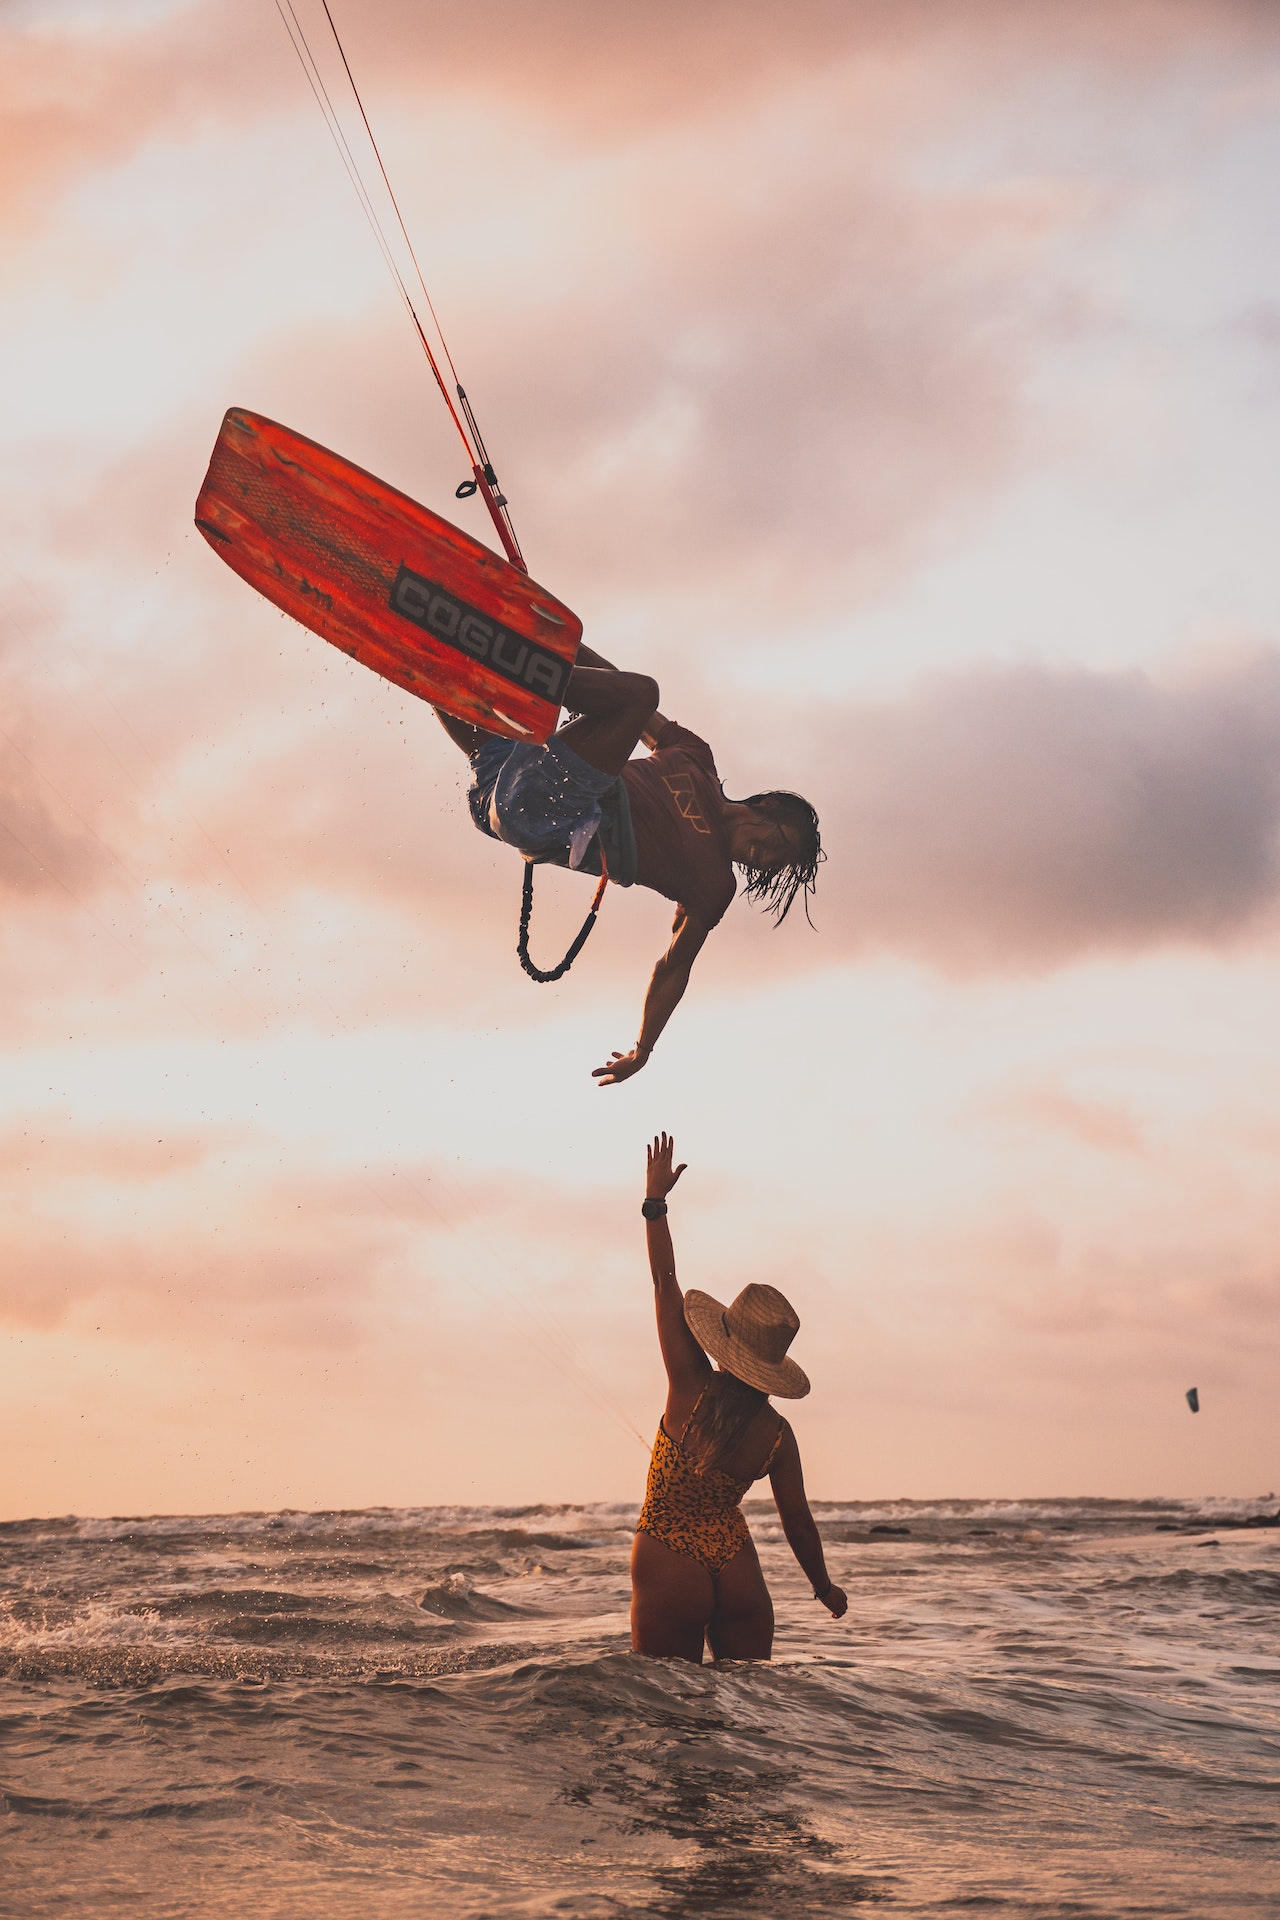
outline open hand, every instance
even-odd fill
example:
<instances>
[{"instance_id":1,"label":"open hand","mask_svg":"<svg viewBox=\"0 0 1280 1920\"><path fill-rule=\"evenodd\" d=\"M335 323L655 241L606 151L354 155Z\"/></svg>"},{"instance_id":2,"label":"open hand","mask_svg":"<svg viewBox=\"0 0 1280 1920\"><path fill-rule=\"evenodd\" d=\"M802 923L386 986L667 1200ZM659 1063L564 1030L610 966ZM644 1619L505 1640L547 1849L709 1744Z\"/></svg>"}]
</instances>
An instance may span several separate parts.
<instances>
[{"instance_id":1,"label":"open hand","mask_svg":"<svg viewBox=\"0 0 1280 1920\"><path fill-rule=\"evenodd\" d=\"M602 1086L612 1085L629 1078L640 1071L647 1063L650 1053L646 1050L635 1048L625 1054L615 1051L608 1063L592 1071L592 1077L597 1079Z\"/></svg>"},{"instance_id":2,"label":"open hand","mask_svg":"<svg viewBox=\"0 0 1280 1920\"><path fill-rule=\"evenodd\" d=\"M674 1143L672 1138L663 1131L647 1149L646 1198L664 1199L674 1186L686 1168L687 1163L682 1163L673 1169Z\"/></svg>"},{"instance_id":3,"label":"open hand","mask_svg":"<svg viewBox=\"0 0 1280 1920\"><path fill-rule=\"evenodd\" d=\"M836 1585L832 1584L828 1591L822 1598L822 1602L828 1609L835 1620L843 1617L847 1611L848 1601L845 1591Z\"/></svg>"}]
</instances>

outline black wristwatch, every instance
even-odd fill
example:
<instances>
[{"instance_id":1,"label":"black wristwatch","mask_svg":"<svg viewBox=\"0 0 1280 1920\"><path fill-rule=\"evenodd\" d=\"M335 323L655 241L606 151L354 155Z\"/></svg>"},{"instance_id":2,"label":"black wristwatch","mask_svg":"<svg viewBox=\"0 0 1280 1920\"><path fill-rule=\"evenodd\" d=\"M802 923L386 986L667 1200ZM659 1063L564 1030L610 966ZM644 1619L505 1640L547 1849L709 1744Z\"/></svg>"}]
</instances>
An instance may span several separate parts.
<instances>
[{"instance_id":1,"label":"black wristwatch","mask_svg":"<svg viewBox=\"0 0 1280 1920\"><path fill-rule=\"evenodd\" d=\"M642 1205L642 1215L648 1221L654 1221L667 1215L668 1211L666 1200L658 1197L646 1197Z\"/></svg>"}]
</instances>

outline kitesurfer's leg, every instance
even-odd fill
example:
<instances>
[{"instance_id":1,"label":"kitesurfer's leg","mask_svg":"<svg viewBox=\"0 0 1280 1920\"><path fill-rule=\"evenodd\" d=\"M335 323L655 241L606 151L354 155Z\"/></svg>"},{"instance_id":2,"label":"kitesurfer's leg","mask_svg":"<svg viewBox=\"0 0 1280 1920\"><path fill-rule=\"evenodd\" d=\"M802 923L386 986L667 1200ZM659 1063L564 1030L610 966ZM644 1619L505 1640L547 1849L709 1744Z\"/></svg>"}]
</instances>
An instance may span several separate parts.
<instances>
[{"instance_id":1,"label":"kitesurfer's leg","mask_svg":"<svg viewBox=\"0 0 1280 1920\"><path fill-rule=\"evenodd\" d=\"M702 1663L704 1638L715 1601L715 1587L711 1574L699 1560L677 1553L647 1533L636 1532L631 1559L632 1588L631 1623L633 1651L657 1658L680 1658L698 1664Z\"/></svg>"},{"instance_id":2,"label":"kitesurfer's leg","mask_svg":"<svg viewBox=\"0 0 1280 1920\"><path fill-rule=\"evenodd\" d=\"M556 740L571 747L580 757L599 772L617 776L639 742L658 706L659 686L651 677L604 667L587 666L574 668L567 683L564 705L578 717L557 732Z\"/></svg>"},{"instance_id":3,"label":"kitesurfer's leg","mask_svg":"<svg viewBox=\"0 0 1280 1920\"><path fill-rule=\"evenodd\" d=\"M767 1660L771 1655L774 1627L774 1611L754 1544L748 1543L743 1546L721 1570L715 1581L715 1605L706 1633L714 1659L744 1659Z\"/></svg>"},{"instance_id":4,"label":"kitesurfer's leg","mask_svg":"<svg viewBox=\"0 0 1280 1920\"><path fill-rule=\"evenodd\" d=\"M597 772L618 775L656 714L659 692L656 681L648 676L620 671L606 664L574 668L567 683L564 706L577 717L557 732L556 740L568 745ZM480 728L436 707L435 714L452 741L471 758L490 736Z\"/></svg>"},{"instance_id":5,"label":"kitesurfer's leg","mask_svg":"<svg viewBox=\"0 0 1280 1920\"><path fill-rule=\"evenodd\" d=\"M596 668L615 673L620 671L613 663L593 650L585 643L580 643L576 659L576 668ZM640 736L646 746L656 748L658 735L668 723L667 717L660 713L655 707L649 718L648 724Z\"/></svg>"}]
</instances>

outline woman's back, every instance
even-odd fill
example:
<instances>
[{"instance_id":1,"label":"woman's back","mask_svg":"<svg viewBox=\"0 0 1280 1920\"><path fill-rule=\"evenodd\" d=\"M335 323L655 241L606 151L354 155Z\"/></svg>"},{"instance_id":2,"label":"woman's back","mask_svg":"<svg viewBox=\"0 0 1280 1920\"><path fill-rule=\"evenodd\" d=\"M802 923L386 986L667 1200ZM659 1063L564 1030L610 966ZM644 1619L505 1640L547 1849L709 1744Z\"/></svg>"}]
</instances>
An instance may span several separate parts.
<instances>
[{"instance_id":1,"label":"woman's back","mask_svg":"<svg viewBox=\"0 0 1280 1920\"><path fill-rule=\"evenodd\" d=\"M671 1434L694 1469L703 1474L719 1473L744 1489L763 1475L779 1441L784 1422L764 1394L724 1372L718 1372L710 1378L680 1429Z\"/></svg>"},{"instance_id":2,"label":"woman's back","mask_svg":"<svg viewBox=\"0 0 1280 1920\"><path fill-rule=\"evenodd\" d=\"M767 1472L783 1438L783 1424L763 1394L726 1374L712 1375L674 1435L665 1417L656 1437L638 1529L718 1573L750 1540L739 1504L752 1482Z\"/></svg>"}]
</instances>

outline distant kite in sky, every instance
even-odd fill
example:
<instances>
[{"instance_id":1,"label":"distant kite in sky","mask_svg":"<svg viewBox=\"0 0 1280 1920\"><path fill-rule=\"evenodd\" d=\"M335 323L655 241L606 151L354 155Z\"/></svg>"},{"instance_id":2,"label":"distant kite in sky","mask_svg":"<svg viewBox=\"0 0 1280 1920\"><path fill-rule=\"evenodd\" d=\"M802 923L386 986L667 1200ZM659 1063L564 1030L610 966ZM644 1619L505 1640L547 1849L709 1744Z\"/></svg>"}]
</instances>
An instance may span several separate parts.
<instances>
[{"instance_id":1,"label":"distant kite in sky","mask_svg":"<svg viewBox=\"0 0 1280 1920\"><path fill-rule=\"evenodd\" d=\"M1200 1409L1200 1405L1198 1389L1194 1387L1188 1389L1185 1396L1190 1410L1193 1414L1198 1413Z\"/></svg>"}]
</instances>

